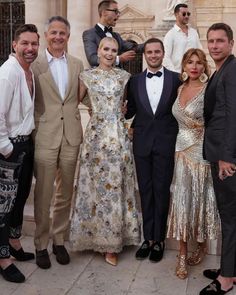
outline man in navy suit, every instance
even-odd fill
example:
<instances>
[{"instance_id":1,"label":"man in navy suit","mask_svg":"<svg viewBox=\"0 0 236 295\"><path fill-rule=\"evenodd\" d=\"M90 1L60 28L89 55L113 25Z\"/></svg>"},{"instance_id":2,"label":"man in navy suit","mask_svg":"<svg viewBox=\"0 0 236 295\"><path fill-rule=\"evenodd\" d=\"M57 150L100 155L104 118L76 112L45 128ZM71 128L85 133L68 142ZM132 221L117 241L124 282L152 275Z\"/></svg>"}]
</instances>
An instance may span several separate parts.
<instances>
[{"instance_id":1,"label":"man in navy suit","mask_svg":"<svg viewBox=\"0 0 236 295\"><path fill-rule=\"evenodd\" d=\"M232 54L233 42L233 31L227 24L221 23L217 23L208 28L207 37L208 48L210 55L215 62L216 70L209 82L205 94L204 114L205 120L205 131L204 148L205 158L210 161L214 187L219 214L221 219L222 237L221 262L221 268L218 270L205 270L204 275L209 278L213 279L213 282L201 291L199 295L225 294L233 288L233 283L236 283L236 172L236 73L236 58Z\"/></svg>"},{"instance_id":2,"label":"man in navy suit","mask_svg":"<svg viewBox=\"0 0 236 295\"><path fill-rule=\"evenodd\" d=\"M148 66L145 71L131 78L128 89L128 100L126 118L128 119L135 116L133 140L133 148L142 208L144 241L142 245L136 253L136 259L143 259L149 256L150 261L157 262L162 259L165 245L164 243L166 231L166 225L169 205L170 193L170 186L173 174L175 145L178 128L177 122L172 114L172 106L177 96L177 90L181 83L177 73L168 70L162 66L164 54L164 47L162 41L156 38L151 38L144 43L144 55Z\"/></svg>"},{"instance_id":3,"label":"man in navy suit","mask_svg":"<svg viewBox=\"0 0 236 295\"><path fill-rule=\"evenodd\" d=\"M86 55L88 61L91 66L98 66L99 62L99 59L97 55L97 50L101 39L105 37L114 37L117 41L119 46L117 59L116 62L117 65L124 62L129 61L134 59L137 51L142 52L143 45L139 45L137 46L131 42L123 40L119 34L112 31L113 27L115 27L117 21L120 15L120 11L118 9L118 3L113 0L106 0L100 2L98 6L99 22L92 28L83 32L82 39L83 37L84 48Z\"/></svg>"}]
</instances>

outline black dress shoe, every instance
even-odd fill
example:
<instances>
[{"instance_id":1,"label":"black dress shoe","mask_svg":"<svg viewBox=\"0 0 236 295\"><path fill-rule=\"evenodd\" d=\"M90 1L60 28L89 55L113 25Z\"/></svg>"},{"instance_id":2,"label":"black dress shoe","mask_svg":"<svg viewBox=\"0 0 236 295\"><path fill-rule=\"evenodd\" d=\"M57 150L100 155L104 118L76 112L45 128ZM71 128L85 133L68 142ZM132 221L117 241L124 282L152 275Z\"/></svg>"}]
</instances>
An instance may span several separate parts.
<instances>
[{"instance_id":1,"label":"black dress shoe","mask_svg":"<svg viewBox=\"0 0 236 295\"><path fill-rule=\"evenodd\" d=\"M145 240L142 244L140 248L138 250L135 255L136 259L141 260L142 260L148 257L150 253L151 249L150 242L147 240Z\"/></svg>"},{"instance_id":2,"label":"black dress shoe","mask_svg":"<svg viewBox=\"0 0 236 295\"><path fill-rule=\"evenodd\" d=\"M217 277L218 277L220 273L220 269L207 269L203 271L203 275L207 278L213 280L217 279Z\"/></svg>"},{"instance_id":3,"label":"black dress shoe","mask_svg":"<svg viewBox=\"0 0 236 295\"><path fill-rule=\"evenodd\" d=\"M0 271L4 279L8 281L17 283L21 283L25 281L25 277L20 271L14 264L10 264L7 268L3 269L0 266Z\"/></svg>"},{"instance_id":4,"label":"black dress shoe","mask_svg":"<svg viewBox=\"0 0 236 295\"><path fill-rule=\"evenodd\" d=\"M36 263L39 267L43 269L47 269L51 267L51 264L49 256L47 249L43 249L45 250L36 250Z\"/></svg>"},{"instance_id":5,"label":"black dress shoe","mask_svg":"<svg viewBox=\"0 0 236 295\"><path fill-rule=\"evenodd\" d=\"M149 258L150 261L155 263L160 261L163 257L164 250L165 246L165 243L163 242L154 242L151 247L151 252Z\"/></svg>"},{"instance_id":6,"label":"black dress shoe","mask_svg":"<svg viewBox=\"0 0 236 295\"><path fill-rule=\"evenodd\" d=\"M227 293L233 289L233 287L232 287L225 291L221 289L221 285L219 281L218 280L214 280L214 281L203 289L201 291L199 294L200 295L223 295Z\"/></svg>"},{"instance_id":7,"label":"black dress shoe","mask_svg":"<svg viewBox=\"0 0 236 295\"><path fill-rule=\"evenodd\" d=\"M54 245L53 243L53 255L54 253L56 255L56 259L58 263L64 265L69 264L70 260L70 257L65 247L63 246L65 245Z\"/></svg>"},{"instance_id":8,"label":"black dress shoe","mask_svg":"<svg viewBox=\"0 0 236 295\"><path fill-rule=\"evenodd\" d=\"M222 270L219 269L207 269L203 271L203 275L207 278L211 279L212 280L216 280L219 275L220 275L220 271ZM236 285L236 282L233 282L234 285Z\"/></svg>"},{"instance_id":9,"label":"black dress shoe","mask_svg":"<svg viewBox=\"0 0 236 295\"><path fill-rule=\"evenodd\" d=\"M21 248L18 250L14 249L10 244L9 247L9 248L11 256L13 256L16 260L21 261L26 261L31 260L35 258L35 255L33 253L27 252L24 251L23 248Z\"/></svg>"}]
</instances>

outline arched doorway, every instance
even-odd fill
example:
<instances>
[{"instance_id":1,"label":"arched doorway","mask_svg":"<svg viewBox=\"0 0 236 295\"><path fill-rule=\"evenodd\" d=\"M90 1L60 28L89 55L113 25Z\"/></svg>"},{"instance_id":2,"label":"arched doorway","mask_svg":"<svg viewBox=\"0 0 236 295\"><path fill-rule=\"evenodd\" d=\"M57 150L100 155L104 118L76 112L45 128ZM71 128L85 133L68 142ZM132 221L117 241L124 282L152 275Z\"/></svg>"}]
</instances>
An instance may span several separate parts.
<instances>
[{"instance_id":1,"label":"arched doorway","mask_svg":"<svg viewBox=\"0 0 236 295\"><path fill-rule=\"evenodd\" d=\"M0 65L5 61L6 61L8 57L12 50L12 42L14 34L15 31L18 26L24 24L25 22L25 5L24 1L16 0L0 0Z\"/></svg>"}]
</instances>

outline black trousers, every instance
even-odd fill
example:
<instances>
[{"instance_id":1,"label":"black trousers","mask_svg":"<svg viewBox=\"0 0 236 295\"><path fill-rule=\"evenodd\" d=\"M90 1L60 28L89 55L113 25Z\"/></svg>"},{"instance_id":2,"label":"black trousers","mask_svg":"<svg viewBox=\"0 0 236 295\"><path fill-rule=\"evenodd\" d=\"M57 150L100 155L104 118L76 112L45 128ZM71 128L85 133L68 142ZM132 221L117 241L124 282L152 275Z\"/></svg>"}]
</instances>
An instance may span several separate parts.
<instances>
[{"instance_id":1,"label":"black trousers","mask_svg":"<svg viewBox=\"0 0 236 295\"><path fill-rule=\"evenodd\" d=\"M150 155L142 157L143 156L134 155L136 167L139 190L141 198L141 202L143 222L143 232L145 240L152 240L160 242L165 240L166 232L166 226L168 214L170 197L170 186L172 181L174 165L174 156L172 157L165 156L153 151Z\"/></svg>"},{"instance_id":2,"label":"black trousers","mask_svg":"<svg viewBox=\"0 0 236 295\"><path fill-rule=\"evenodd\" d=\"M9 162L17 162L19 157L24 153L23 161L20 172L18 180L18 188L14 204L12 210L4 216L4 221L0 229L0 258L6 258L10 257L9 248L9 238L18 238L21 236L21 232L23 221L23 213L25 204L30 192L32 180L33 172L33 165L34 149L32 140L24 141L26 142L13 143L14 148L13 152L9 158L5 159L5 157L0 154L0 159Z\"/></svg>"},{"instance_id":3,"label":"black trousers","mask_svg":"<svg viewBox=\"0 0 236 295\"><path fill-rule=\"evenodd\" d=\"M236 173L232 177L228 177L223 181L219 179L218 174L218 164L212 162L211 167L213 182L217 204L221 221L222 233L222 238L221 261L221 275L224 277L236 277Z\"/></svg>"}]
</instances>

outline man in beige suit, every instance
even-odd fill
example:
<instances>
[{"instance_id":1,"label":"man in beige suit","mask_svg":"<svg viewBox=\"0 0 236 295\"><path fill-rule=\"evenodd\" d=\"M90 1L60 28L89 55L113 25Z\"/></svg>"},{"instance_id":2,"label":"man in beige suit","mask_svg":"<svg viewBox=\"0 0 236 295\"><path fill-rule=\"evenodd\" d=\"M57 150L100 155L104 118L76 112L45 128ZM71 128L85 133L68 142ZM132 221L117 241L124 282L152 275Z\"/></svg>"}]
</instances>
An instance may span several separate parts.
<instances>
[{"instance_id":1,"label":"man in beige suit","mask_svg":"<svg viewBox=\"0 0 236 295\"><path fill-rule=\"evenodd\" d=\"M35 234L36 262L38 266L45 269L51 266L50 260L47 249L49 240L49 223L50 207L53 194L54 184L57 171L60 171L60 190L57 192L53 208L52 224L53 246L53 252L56 256L56 260L61 264L67 264L71 261L69 255L64 245L64 240L65 232L68 227L73 189L73 182L79 148L82 140L82 129L80 115L78 107L78 83L79 75L83 68L82 62L76 58L69 55L65 52L70 33L70 25L67 20L59 16L54 16L49 19L45 28L45 37L47 41L47 48L43 55L39 56L33 65L33 69L35 77L36 90L35 107L35 157L34 168L36 181L34 194L35 198L34 204L36 228Z\"/></svg>"}]
</instances>

